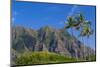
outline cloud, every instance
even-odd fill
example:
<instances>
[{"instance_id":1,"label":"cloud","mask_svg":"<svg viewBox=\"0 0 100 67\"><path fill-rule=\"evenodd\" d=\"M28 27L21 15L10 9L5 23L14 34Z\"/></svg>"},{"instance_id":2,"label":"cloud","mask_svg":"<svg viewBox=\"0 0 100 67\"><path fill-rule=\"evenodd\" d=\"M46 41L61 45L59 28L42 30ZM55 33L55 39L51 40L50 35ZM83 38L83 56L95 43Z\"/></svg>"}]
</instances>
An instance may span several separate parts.
<instances>
[{"instance_id":1,"label":"cloud","mask_svg":"<svg viewBox=\"0 0 100 67\"><path fill-rule=\"evenodd\" d=\"M72 16L75 11L78 7L77 5L74 5L71 10L68 14L68 16Z\"/></svg>"},{"instance_id":2,"label":"cloud","mask_svg":"<svg viewBox=\"0 0 100 67\"><path fill-rule=\"evenodd\" d=\"M15 20L15 18L13 16L11 20L12 20L13 23Z\"/></svg>"},{"instance_id":3,"label":"cloud","mask_svg":"<svg viewBox=\"0 0 100 67\"><path fill-rule=\"evenodd\" d=\"M14 22L15 20L15 18L18 13L15 11L14 11L12 15L12 17L11 21Z\"/></svg>"}]
</instances>

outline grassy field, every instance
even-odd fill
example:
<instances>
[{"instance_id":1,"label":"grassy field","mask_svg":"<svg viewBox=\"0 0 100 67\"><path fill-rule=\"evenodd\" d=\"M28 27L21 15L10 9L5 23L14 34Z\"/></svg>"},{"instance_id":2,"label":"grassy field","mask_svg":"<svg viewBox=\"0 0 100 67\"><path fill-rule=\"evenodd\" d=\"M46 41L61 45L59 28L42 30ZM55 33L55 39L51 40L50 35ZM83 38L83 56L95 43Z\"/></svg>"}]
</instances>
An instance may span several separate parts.
<instances>
[{"instance_id":1,"label":"grassy field","mask_svg":"<svg viewBox=\"0 0 100 67\"><path fill-rule=\"evenodd\" d=\"M74 58L71 58L64 56L58 54L45 51L40 51L42 52L26 52L22 54L18 57L17 58L15 62L17 65L22 65L35 64L43 64L54 63L58 63L69 62L73 62L78 61Z\"/></svg>"},{"instance_id":2,"label":"grassy field","mask_svg":"<svg viewBox=\"0 0 100 67\"><path fill-rule=\"evenodd\" d=\"M18 65L29 65L34 64L32 65L37 64L50 64L53 63L51 64L56 63L63 63L74 62L78 62L83 61L85 60L80 59L72 58L64 56L54 53L46 51L42 51L38 52L26 52L20 55L16 58L15 64ZM96 60L95 56L90 56L92 57L90 57L88 58L87 56L85 61L94 61Z\"/></svg>"}]
</instances>

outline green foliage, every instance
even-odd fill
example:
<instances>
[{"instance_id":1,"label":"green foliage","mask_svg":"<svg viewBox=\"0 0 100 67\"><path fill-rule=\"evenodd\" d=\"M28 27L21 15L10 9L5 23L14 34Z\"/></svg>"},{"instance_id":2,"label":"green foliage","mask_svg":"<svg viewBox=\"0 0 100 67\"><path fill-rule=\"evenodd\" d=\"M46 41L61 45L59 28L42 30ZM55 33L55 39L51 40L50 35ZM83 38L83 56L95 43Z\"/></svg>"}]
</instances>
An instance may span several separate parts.
<instances>
[{"instance_id":1,"label":"green foliage","mask_svg":"<svg viewBox=\"0 0 100 67\"><path fill-rule=\"evenodd\" d=\"M91 56L88 56L87 55L86 60L91 61L96 61L96 56L94 55L89 55Z\"/></svg>"},{"instance_id":2,"label":"green foliage","mask_svg":"<svg viewBox=\"0 0 100 67\"><path fill-rule=\"evenodd\" d=\"M21 65L32 64L41 64L54 63L68 62L72 62L77 61L75 58L71 58L67 57L54 53L53 53L46 51L43 51L39 52L30 52L24 53L18 57L17 58L15 62L17 65Z\"/></svg>"},{"instance_id":3,"label":"green foliage","mask_svg":"<svg viewBox=\"0 0 100 67\"><path fill-rule=\"evenodd\" d=\"M81 14L73 16L68 17L67 22L64 28L67 29L71 28L70 29L74 28L78 31L80 31L80 36L84 37L85 36L89 37L89 36L93 34L93 29L91 27L91 22L85 19L86 18L82 15L84 14L79 13Z\"/></svg>"}]
</instances>

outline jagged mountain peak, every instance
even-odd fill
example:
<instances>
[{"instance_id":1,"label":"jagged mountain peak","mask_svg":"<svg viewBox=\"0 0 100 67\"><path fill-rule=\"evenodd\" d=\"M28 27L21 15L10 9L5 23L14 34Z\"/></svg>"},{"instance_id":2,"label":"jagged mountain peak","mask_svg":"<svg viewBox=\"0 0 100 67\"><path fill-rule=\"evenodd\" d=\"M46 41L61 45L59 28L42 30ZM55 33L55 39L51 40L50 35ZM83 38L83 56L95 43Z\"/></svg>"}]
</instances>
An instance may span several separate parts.
<instances>
[{"instance_id":1,"label":"jagged mountain peak","mask_svg":"<svg viewBox=\"0 0 100 67\"><path fill-rule=\"evenodd\" d=\"M70 35L67 31L63 32L61 30L52 28L52 27L47 26L45 27L38 29L40 30L35 30L27 28L21 27L16 27L12 29L13 33L12 34L12 48L17 52L21 53L19 52L24 52L28 50L29 51L47 51L52 52L63 55L71 57L80 58L84 57L82 56L87 56L89 54L93 54L95 53L94 50L88 47L83 45L80 41Z\"/></svg>"}]
</instances>

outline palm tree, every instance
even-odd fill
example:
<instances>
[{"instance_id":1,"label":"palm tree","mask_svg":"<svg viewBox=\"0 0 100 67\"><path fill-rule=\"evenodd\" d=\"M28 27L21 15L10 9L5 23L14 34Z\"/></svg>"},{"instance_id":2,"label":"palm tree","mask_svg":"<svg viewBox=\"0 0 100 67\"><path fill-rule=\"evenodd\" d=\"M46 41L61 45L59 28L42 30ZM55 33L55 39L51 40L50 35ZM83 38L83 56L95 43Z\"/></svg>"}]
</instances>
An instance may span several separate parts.
<instances>
[{"instance_id":1,"label":"palm tree","mask_svg":"<svg viewBox=\"0 0 100 67\"><path fill-rule=\"evenodd\" d=\"M78 35L80 36L83 42L83 44L84 46L84 41L83 37L87 36L88 39L89 37L89 36L93 34L93 31L90 26L91 26L91 22L86 20L85 19L85 18L81 12L80 14L79 14L76 16L72 16L68 17L67 21L69 22L66 23L66 27L65 25L64 30L69 29L71 29L72 37L73 35L73 28L74 28L81 33ZM84 51L84 55L85 53L85 48L83 47ZM83 60L85 58L85 54L84 56L83 54Z\"/></svg>"},{"instance_id":2,"label":"palm tree","mask_svg":"<svg viewBox=\"0 0 100 67\"><path fill-rule=\"evenodd\" d=\"M93 34L93 31L90 26L91 26L91 22L86 20L85 19L85 18L81 12L79 15L78 13L78 15L74 17L74 19L75 17L74 22L72 26L73 27L77 30L80 31L80 35L83 42L83 44L84 46L84 41L83 37L87 36L87 39L89 38L89 36ZM83 47L84 51L85 54L85 48ZM85 56L84 54L83 59ZM88 40L87 40L87 41L88 41Z\"/></svg>"},{"instance_id":3,"label":"palm tree","mask_svg":"<svg viewBox=\"0 0 100 67\"><path fill-rule=\"evenodd\" d=\"M67 29L71 29L72 37L74 37L73 30L73 28L77 25L76 22L75 18L71 16L69 17L68 17L66 25L64 28L66 30ZM77 55L77 51L75 51L76 53L75 57L77 58L78 61ZM72 44L74 44L74 40L72 38Z\"/></svg>"},{"instance_id":4,"label":"palm tree","mask_svg":"<svg viewBox=\"0 0 100 67\"><path fill-rule=\"evenodd\" d=\"M81 28L82 30L82 26L84 22L84 18L82 14L81 13L77 16L70 17L72 16L68 17L67 21L68 21L66 24L66 25L64 29L67 29L71 28L71 32L73 37L73 28L74 28L79 31ZM83 38L82 39L83 41Z\"/></svg>"},{"instance_id":5,"label":"palm tree","mask_svg":"<svg viewBox=\"0 0 100 67\"><path fill-rule=\"evenodd\" d=\"M83 31L82 32L84 21L85 23L85 19L82 13L81 13L77 15L76 14L75 19L76 21L73 25L76 30L80 32L79 36L81 36L81 39L83 41L83 45L84 45L83 35L82 37L81 35ZM85 54L85 50L83 46L84 51ZM84 59L84 54L83 57Z\"/></svg>"},{"instance_id":6,"label":"palm tree","mask_svg":"<svg viewBox=\"0 0 100 67\"><path fill-rule=\"evenodd\" d=\"M87 43L88 45L88 40L91 34L92 36L93 32L93 29L91 27L91 22L89 21L85 21L83 25L83 30L81 32L81 36L85 37L86 35L87 39ZM90 55L90 54L89 53L89 55Z\"/></svg>"}]
</instances>

